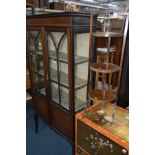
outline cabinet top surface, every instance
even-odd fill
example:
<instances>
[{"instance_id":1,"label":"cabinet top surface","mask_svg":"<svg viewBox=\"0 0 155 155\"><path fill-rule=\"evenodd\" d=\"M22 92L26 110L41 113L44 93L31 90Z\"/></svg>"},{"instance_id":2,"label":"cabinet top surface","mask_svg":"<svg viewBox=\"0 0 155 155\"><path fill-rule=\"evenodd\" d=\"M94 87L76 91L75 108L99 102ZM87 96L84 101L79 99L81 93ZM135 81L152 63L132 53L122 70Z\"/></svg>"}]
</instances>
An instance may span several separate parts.
<instances>
[{"instance_id":1,"label":"cabinet top surface","mask_svg":"<svg viewBox=\"0 0 155 155\"><path fill-rule=\"evenodd\" d=\"M61 12L57 13L50 13L39 15L33 15L27 16L27 19L36 18L45 18L60 17L90 17L91 14L87 13L83 13L73 12ZM97 14L94 14L94 16L97 16Z\"/></svg>"},{"instance_id":2,"label":"cabinet top surface","mask_svg":"<svg viewBox=\"0 0 155 155\"><path fill-rule=\"evenodd\" d=\"M99 104L96 105L98 106L93 106L95 107L89 109L88 111L83 113L82 115L89 120L94 123L98 126L105 129L111 133L119 137L123 140L127 142L128 144L129 140L129 114L127 110L117 107L115 113L115 118L114 122L110 123L105 122L103 123L102 121L104 116L103 115L99 115L98 112L101 108L101 105ZM111 104L106 104L106 106L104 108L105 115L107 115L111 116L112 114L113 109L113 105Z\"/></svg>"}]
</instances>

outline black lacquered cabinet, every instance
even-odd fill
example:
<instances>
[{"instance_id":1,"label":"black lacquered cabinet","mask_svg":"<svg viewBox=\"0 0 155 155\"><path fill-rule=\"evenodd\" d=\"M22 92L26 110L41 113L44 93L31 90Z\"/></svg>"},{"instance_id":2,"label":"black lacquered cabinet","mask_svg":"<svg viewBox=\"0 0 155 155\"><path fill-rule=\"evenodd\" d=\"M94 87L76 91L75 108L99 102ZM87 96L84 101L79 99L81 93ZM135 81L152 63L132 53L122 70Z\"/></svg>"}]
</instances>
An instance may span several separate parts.
<instances>
[{"instance_id":1,"label":"black lacquered cabinet","mask_svg":"<svg viewBox=\"0 0 155 155\"><path fill-rule=\"evenodd\" d=\"M75 113L85 108L87 100L88 73L89 57L89 34L90 18L90 14L73 13L57 13L42 15L35 15L27 17L27 52L29 60L30 68L30 74L33 93L33 101L35 113L35 116L41 116L47 123L51 127L55 129L66 137L72 142L74 142ZM98 16L94 15L93 22L93 31L96 31L96 22Z\"/></svg>"}]
</instances>

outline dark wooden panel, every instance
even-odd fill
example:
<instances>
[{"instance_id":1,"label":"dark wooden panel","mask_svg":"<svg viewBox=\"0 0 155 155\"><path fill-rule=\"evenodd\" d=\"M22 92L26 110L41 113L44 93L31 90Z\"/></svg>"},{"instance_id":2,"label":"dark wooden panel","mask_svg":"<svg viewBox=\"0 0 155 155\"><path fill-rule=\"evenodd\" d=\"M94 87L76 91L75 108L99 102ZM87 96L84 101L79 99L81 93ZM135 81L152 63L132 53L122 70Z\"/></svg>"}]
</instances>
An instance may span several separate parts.
<instances>
[{"instance_id":1,"label":"dark wooden panel","mask_svg":"<svg viewBox=\"0 0 155 155\"><path fill-rule=\"evenodd\" d=\"M76 17L72 17L72 24L75 25L82 25L80 26L84 25L88 25L89 27L90 23L90 17L80 17L74 16ZM96 21L94 17L93 21L93 25L96 25Z\"/></svg>"},{"instance_id":2,"label":"dark wooden panel","mask_svg":"<svg viewBox=\"0 0 155 155\"><path fill-rule=\"evenodd\" d=\"M69 29L68 27L67 31L67 35L68 35L67 39L68 55L68 68L69 72L68 75L68 79L71 79L67 82L69 82L69 103L70 115L69 113L70 117L70 119L71 137L72 141L74 141L74 134L75 136L74 132L75 130L74 123L75 125L74 113L75 109L74 108L75 102L74 98L75 92L73 91L74 89L75 78L74 75L74 35L72 29Z\"/></svg>"},{"instance_id":3,"label":"dark wooden panel","mask_svg":"<svg viewBox=\"0 0 155 155\"><path fill-rule=\"evenodd\" d=\"M82 27L78 26L73 26L73 30L74 32L83 33L89 33L90 32L89 29L90 28L89 25L87 26L80 26ZM94 31L96 29L95 25L94 27Z\"/></svg>"},{"instance_id":4,"label":"dark wooden panel","mask_svg":"<svg viewBox=\"0 0 155 155\"><path fill-rule=\"evenodd\" d=\"M51 124L60 131L67 137L70 139L70 127L69 114L61 109L57 106L54 104L50 104L50 117L52 122L49 123Z\"/></svg>"},{"instance_id":5,"label":"dark wooden panel","mask_svg":"<svg viewBox=\"0 0 155 155\"><path fill-rule=\"evenodd\" d=\"M46 99L44 101L43 98L36 95L33 95L33 102L35 110L36 110L41 117L43 117L44 120L48 123L49 123L48 106L48 103Z\"/></svg>"},{"instance_id":6,"label":"dark wooden panel","mask_svg":"<svg viewBox=\"0 0 155 155\"><path fill-rule=\"evenodd\" d=\"M71 20L68 16L68 18L62 17L53 17L51 18L41 18L27 19L26 25L29 26L67 26L71 25Z\"/></svg>"}]
</instances>

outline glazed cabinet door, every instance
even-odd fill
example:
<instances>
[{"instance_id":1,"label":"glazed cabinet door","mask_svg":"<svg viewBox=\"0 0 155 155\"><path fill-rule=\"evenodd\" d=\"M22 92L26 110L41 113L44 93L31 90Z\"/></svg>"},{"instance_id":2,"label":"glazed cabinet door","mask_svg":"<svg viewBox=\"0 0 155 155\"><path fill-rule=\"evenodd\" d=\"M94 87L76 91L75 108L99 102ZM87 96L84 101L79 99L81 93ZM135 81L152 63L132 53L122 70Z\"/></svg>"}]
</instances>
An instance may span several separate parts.
<instances>
[{"instance_id":1,"label":"glazed cabinet door","mask_svg":"<svg viewBox=\"0 0 155 155\"><path fill-rule=\"evenodd\" d=\"M50 81L51 95L51 102L64 109L67 111L69 110L69 95L68 72L68 60L67 41L67 37L66 32L47 31L48 43L49 69L50 78L49 83Z\"/></svg>"},{"instance_id":2,"label":"glazed cabinet door","mask_svg":"<svg viewBox=\"0 0 155 155\"><path fill-rule=\"evenodd\" d=\"M45 79L47 78L47 74L45 77L44 61L43 60L44 51L43 53L43 46L42 35L41 30L27 30L27 50L29 58L31 74L31 81L34 95L35 94L36 94L41 97L46 98L47 96L46 86Z\"/></svg>"},{"instance_id":3,"label":"glazed cabinet door","mask_svg":"<svg viewBox=\"0 0 155 155\"><path fill-rule=\"evenodd\" d=\"M65 30L62 30L58 29L58 31L55 27L55 29L48 29L46 30L47 36L48 59L48 68L49 77L48 84L50 92L50 112L51 124L58 129L65 135L69 138L70 138L70 121L69 114L70 110L69 101L69 88L70 90L69 83L69 72L68 65L69 67L68 61L68 57L67 38L67 34Z\"/></svg>"},{"instance_id":4,"label":"glazed cabinet door","mask_svg":"<svg viewBox=\"0 0 155 155\"><path fill-rule=\"evenodd\" d=\"M89 47L89 33L72 33L74 34L69 33L65 31L58 32L54 31L47 31L48 41L49 66L50 76L51 99L53 102L67 111L71 111L69 96L73 94L74 94L74 112L77 112L82 109L86 106L87 98L87 89L88 69ZM74 82L72 86L70 82L74 80ZM74 71L73 73L71 72ZM72 38L71 37L72 34Z\"/></svg>"}]
</instances>

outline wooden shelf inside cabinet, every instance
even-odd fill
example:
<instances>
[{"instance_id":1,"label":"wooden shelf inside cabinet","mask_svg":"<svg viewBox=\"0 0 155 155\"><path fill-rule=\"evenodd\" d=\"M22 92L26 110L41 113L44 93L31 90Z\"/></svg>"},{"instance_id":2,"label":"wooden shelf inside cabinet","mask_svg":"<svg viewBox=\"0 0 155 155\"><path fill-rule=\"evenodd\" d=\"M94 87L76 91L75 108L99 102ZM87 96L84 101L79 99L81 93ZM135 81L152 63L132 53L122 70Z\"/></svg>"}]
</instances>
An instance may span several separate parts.
<instances>
[{"instance_id":1,"label":"wooden shelf inside cabinet","mask_svg":"<svg viewBox=\"0 0 155 155\"><path fill-rule=\"evenodd\" d=\"M89 94L89 97L92 101L100 103L106 103L110 102L114 100L116 96L112 91L103 89L96 89L92 90Z\"/></svg>"},{"instance_id":2,"label":"wooden shelf inside cabinet","mask_svg":"<svg viewBox=\"0 0 155 155\"><path fill-rule=\"evenodd\" d=\"M97 37L123 37L123 33L113 32L96 32L92 34L94 35L92 36Z\"/></svg>"},{"instance_id":3,"label":"wooden shelf inside cabinet","mask_svg":"<svg viewBox=\"0 0 155 155\"><path fill-rule=\"evenodd\" d=\"M79 64L83 63L88 62L88 58L81 56L77 56L77 55L73 58L75 59L75 63L76 65ZM59 52L59 60L58 61L65 63L68 63L68 54L67 54L63 52ZM56 54L56 51L49 51L49 57L54 60L57 60Z\"/></svg>"},{"instance_id":4,"label":"wooden shelf inside cabinet","mask_svg":"<svg viewBox=\"0 0 155 155\"><path fill-rule=\"evenodd\" d=\"M65 87L68 88L69 88L68 79L68 74L64 72L61 71L59 72L60 76L60 84ZM85 87L87 85L87 81L78 77L75 77L75 90ZM53 69L51 69L51 81L58 83L58 75L57 70ZM44 76L44 74L43 70L40 70L39 73L41 76Z\"/></svg>"},{"instance_id":5,"label":"wooden shelf inside cabinet","mask_svg":"<svg viewBox=\"0 0 155 155\"><path fill-rule=\"evenodd\" d=\"M120 67L119 66L112 63L93 63L95 64L91 64L90 69L95 72L104 73L113 73L119 71Z\"/></svg>"}]
</instances>

